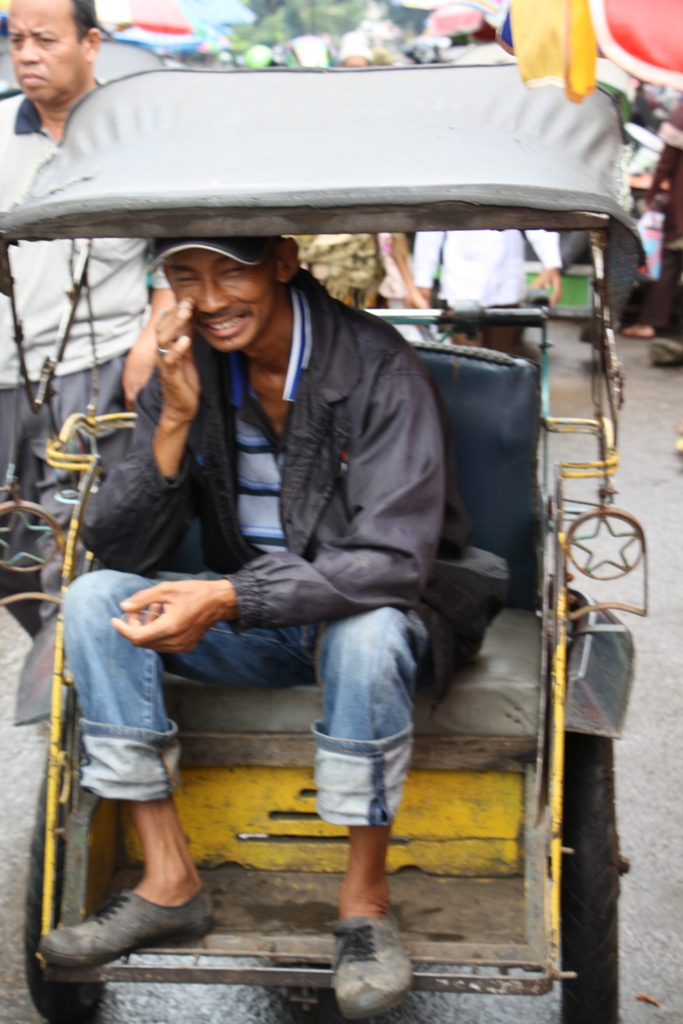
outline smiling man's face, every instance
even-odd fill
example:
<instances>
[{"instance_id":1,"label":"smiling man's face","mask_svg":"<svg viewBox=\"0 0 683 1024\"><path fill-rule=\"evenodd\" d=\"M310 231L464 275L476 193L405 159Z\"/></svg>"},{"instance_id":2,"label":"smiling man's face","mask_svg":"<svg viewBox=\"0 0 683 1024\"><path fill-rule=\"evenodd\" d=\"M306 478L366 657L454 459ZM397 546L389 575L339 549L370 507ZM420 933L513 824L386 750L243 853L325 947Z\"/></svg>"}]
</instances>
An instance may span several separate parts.
<instances>
[{"instance_id":1,"label":"smiling man's face","mask_svg":"<svg viewBox=\"0 0 683 1024\"><path fill-rule=\"evenodd\" d=\"M279 313L289 301L286 286L298 269L298 249L293 239L277 239L270 245L263 260L256 265L247 265L215 251L190 247L174 254L164 262L164 269L177 301L187 298L193 301L193 324L213 347L221 351L245 350L270 332Z\"/></svg>"},{"instance_id":2,"label":"smiling man's face","mask_svg":"<svg viewBox=\"0 0 683 1024\"><path fill-rule=\"evenodd\" d=\"M100 35L97 29L91 29L80 40L72 0L12 0L9 18L10 49L17 81L25 94L37 104L47 106L69 106L95 85L93 66L99 46Z\"/></svg>"}]
</instances>

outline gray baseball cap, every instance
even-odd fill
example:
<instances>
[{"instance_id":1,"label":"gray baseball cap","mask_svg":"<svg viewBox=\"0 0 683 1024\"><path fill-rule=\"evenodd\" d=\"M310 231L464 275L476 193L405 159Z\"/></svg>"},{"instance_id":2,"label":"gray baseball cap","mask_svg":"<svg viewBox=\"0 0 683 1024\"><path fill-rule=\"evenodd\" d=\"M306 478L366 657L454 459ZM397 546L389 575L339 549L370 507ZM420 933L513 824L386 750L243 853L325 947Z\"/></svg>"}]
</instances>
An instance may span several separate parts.
<instances>
[{"instance_id":1,"label":"gray baseball cap","mask_svg":"<svg viewBox=\"0 0 683 1024\"><path fill-rule=\"evenodd\" d=\"M156 240L153 261L150 269L154 270L165 260L177 253L187 249L202 249L216 252L227 256L241 263L248 265L255 265L260 263L264 258L272 237L231 237L215 238L206 237L202 238L165 238Z\"/></svg>"}]
</instances>

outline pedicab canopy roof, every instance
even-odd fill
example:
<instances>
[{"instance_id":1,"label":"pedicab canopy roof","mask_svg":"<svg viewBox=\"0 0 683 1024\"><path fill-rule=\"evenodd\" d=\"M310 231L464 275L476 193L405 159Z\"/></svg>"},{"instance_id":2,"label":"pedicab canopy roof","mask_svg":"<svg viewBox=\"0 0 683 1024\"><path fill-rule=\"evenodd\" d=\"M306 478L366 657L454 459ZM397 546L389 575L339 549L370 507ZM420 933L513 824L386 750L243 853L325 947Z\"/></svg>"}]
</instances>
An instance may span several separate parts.
<instances>
[{"instance_id":1,"label":"pedicab canopy roof","mask_svg":"<svg viewBox=\"0 0 683 1024\"><path fill-rule=\"evenodd\" d=\"M0 228L7 240L73 237L313 233L461 228L610 228L627 263L639 264L638 242L616 193L623 136L616 106L607 94L597 93L578 106L568 102L559 88L528 90L520 83L517 67L436 66L320 70L279 68L225 72L154 70L107 83L82 99L71 112L61 147L38 172L26 201L0 219Z\"/></svg>"}]
</instances>

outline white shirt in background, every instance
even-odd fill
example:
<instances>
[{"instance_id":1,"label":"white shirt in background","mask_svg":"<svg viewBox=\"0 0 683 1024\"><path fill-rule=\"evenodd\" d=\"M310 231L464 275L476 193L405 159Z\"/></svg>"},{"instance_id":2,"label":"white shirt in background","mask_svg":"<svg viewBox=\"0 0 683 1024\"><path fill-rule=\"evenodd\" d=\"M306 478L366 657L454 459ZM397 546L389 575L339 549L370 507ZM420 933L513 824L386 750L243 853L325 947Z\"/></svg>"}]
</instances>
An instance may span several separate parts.
<instances>
[{"instance_id":1,"label":"white shirt in background","mask_svg":"<svg viewBox=\"0 0 683 1024\"><path fill-rule=\"evenodd\" d=\"M521 231L514 229L501 230L478 230L438 232L417 232L413 258L413 273L417 287L431 288L438 266L442 263L439 288L440 296L450 304L465 300L476 301L484 307L517 305L527 292L524 270L524 237ZM560 268L562 264L558 233L541 230L531 230L524 233L533 247L545 269Z\"/></svg>"},{"instance_id":2,"label":"white shirt in background","mask_svg":"<svg viewBox=\"0 0 683 1024\"><path fill-rule=\"evenodd\" d=\"M144 239L107 238L93 240L88 272L97 362L102 364L128 352L139 336L148 316L147 264L148 244ZM72 267L85 240L58 239L53 241L22 242L10 248L10 260L19 315L23 323L27 369L31 381L39 381L45 358L56 356L56 341L62 316L67 304L66 292L72 285ZM57 150L56 142L40 125L34 109L22 95L1 101L0 111L0 211L9 210L26 195L39 165ZM65 354L56 371L57 376L75 373L93 367L93 353L89 306L83 294L77 308ZM21 380L10 301L0 294L0 388L16 388ZM153 283L155 288L169 287L161 270L156 272ZM24 122L34 120L33 128L17 118L23 110Z\"/></svg>"}]
</instances>

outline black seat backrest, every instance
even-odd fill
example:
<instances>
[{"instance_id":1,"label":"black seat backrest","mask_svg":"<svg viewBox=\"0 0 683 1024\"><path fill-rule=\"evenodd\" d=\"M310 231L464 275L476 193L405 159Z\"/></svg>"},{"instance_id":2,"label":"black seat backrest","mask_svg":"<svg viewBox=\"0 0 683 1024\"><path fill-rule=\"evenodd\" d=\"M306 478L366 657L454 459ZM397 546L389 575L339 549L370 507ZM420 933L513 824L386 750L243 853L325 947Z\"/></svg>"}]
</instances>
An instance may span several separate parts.
<instances>
[{"instance_id":1,"label":"black seat backrest","mask_svg":"<svg viewBox=\"0 0 683 1024\"><path fill-rule=\"evenodd\" d=\"M536 459L540 414L539 369L527 360L507 357L484 349L434 344L417 345L419 355L434 379L451 415L453 425L459 493L473 523L475 545L507 559L512 574L508 603L510 607L533 610L537 605L536 523L538 504Z\"/></svg>"}]
</instances>

